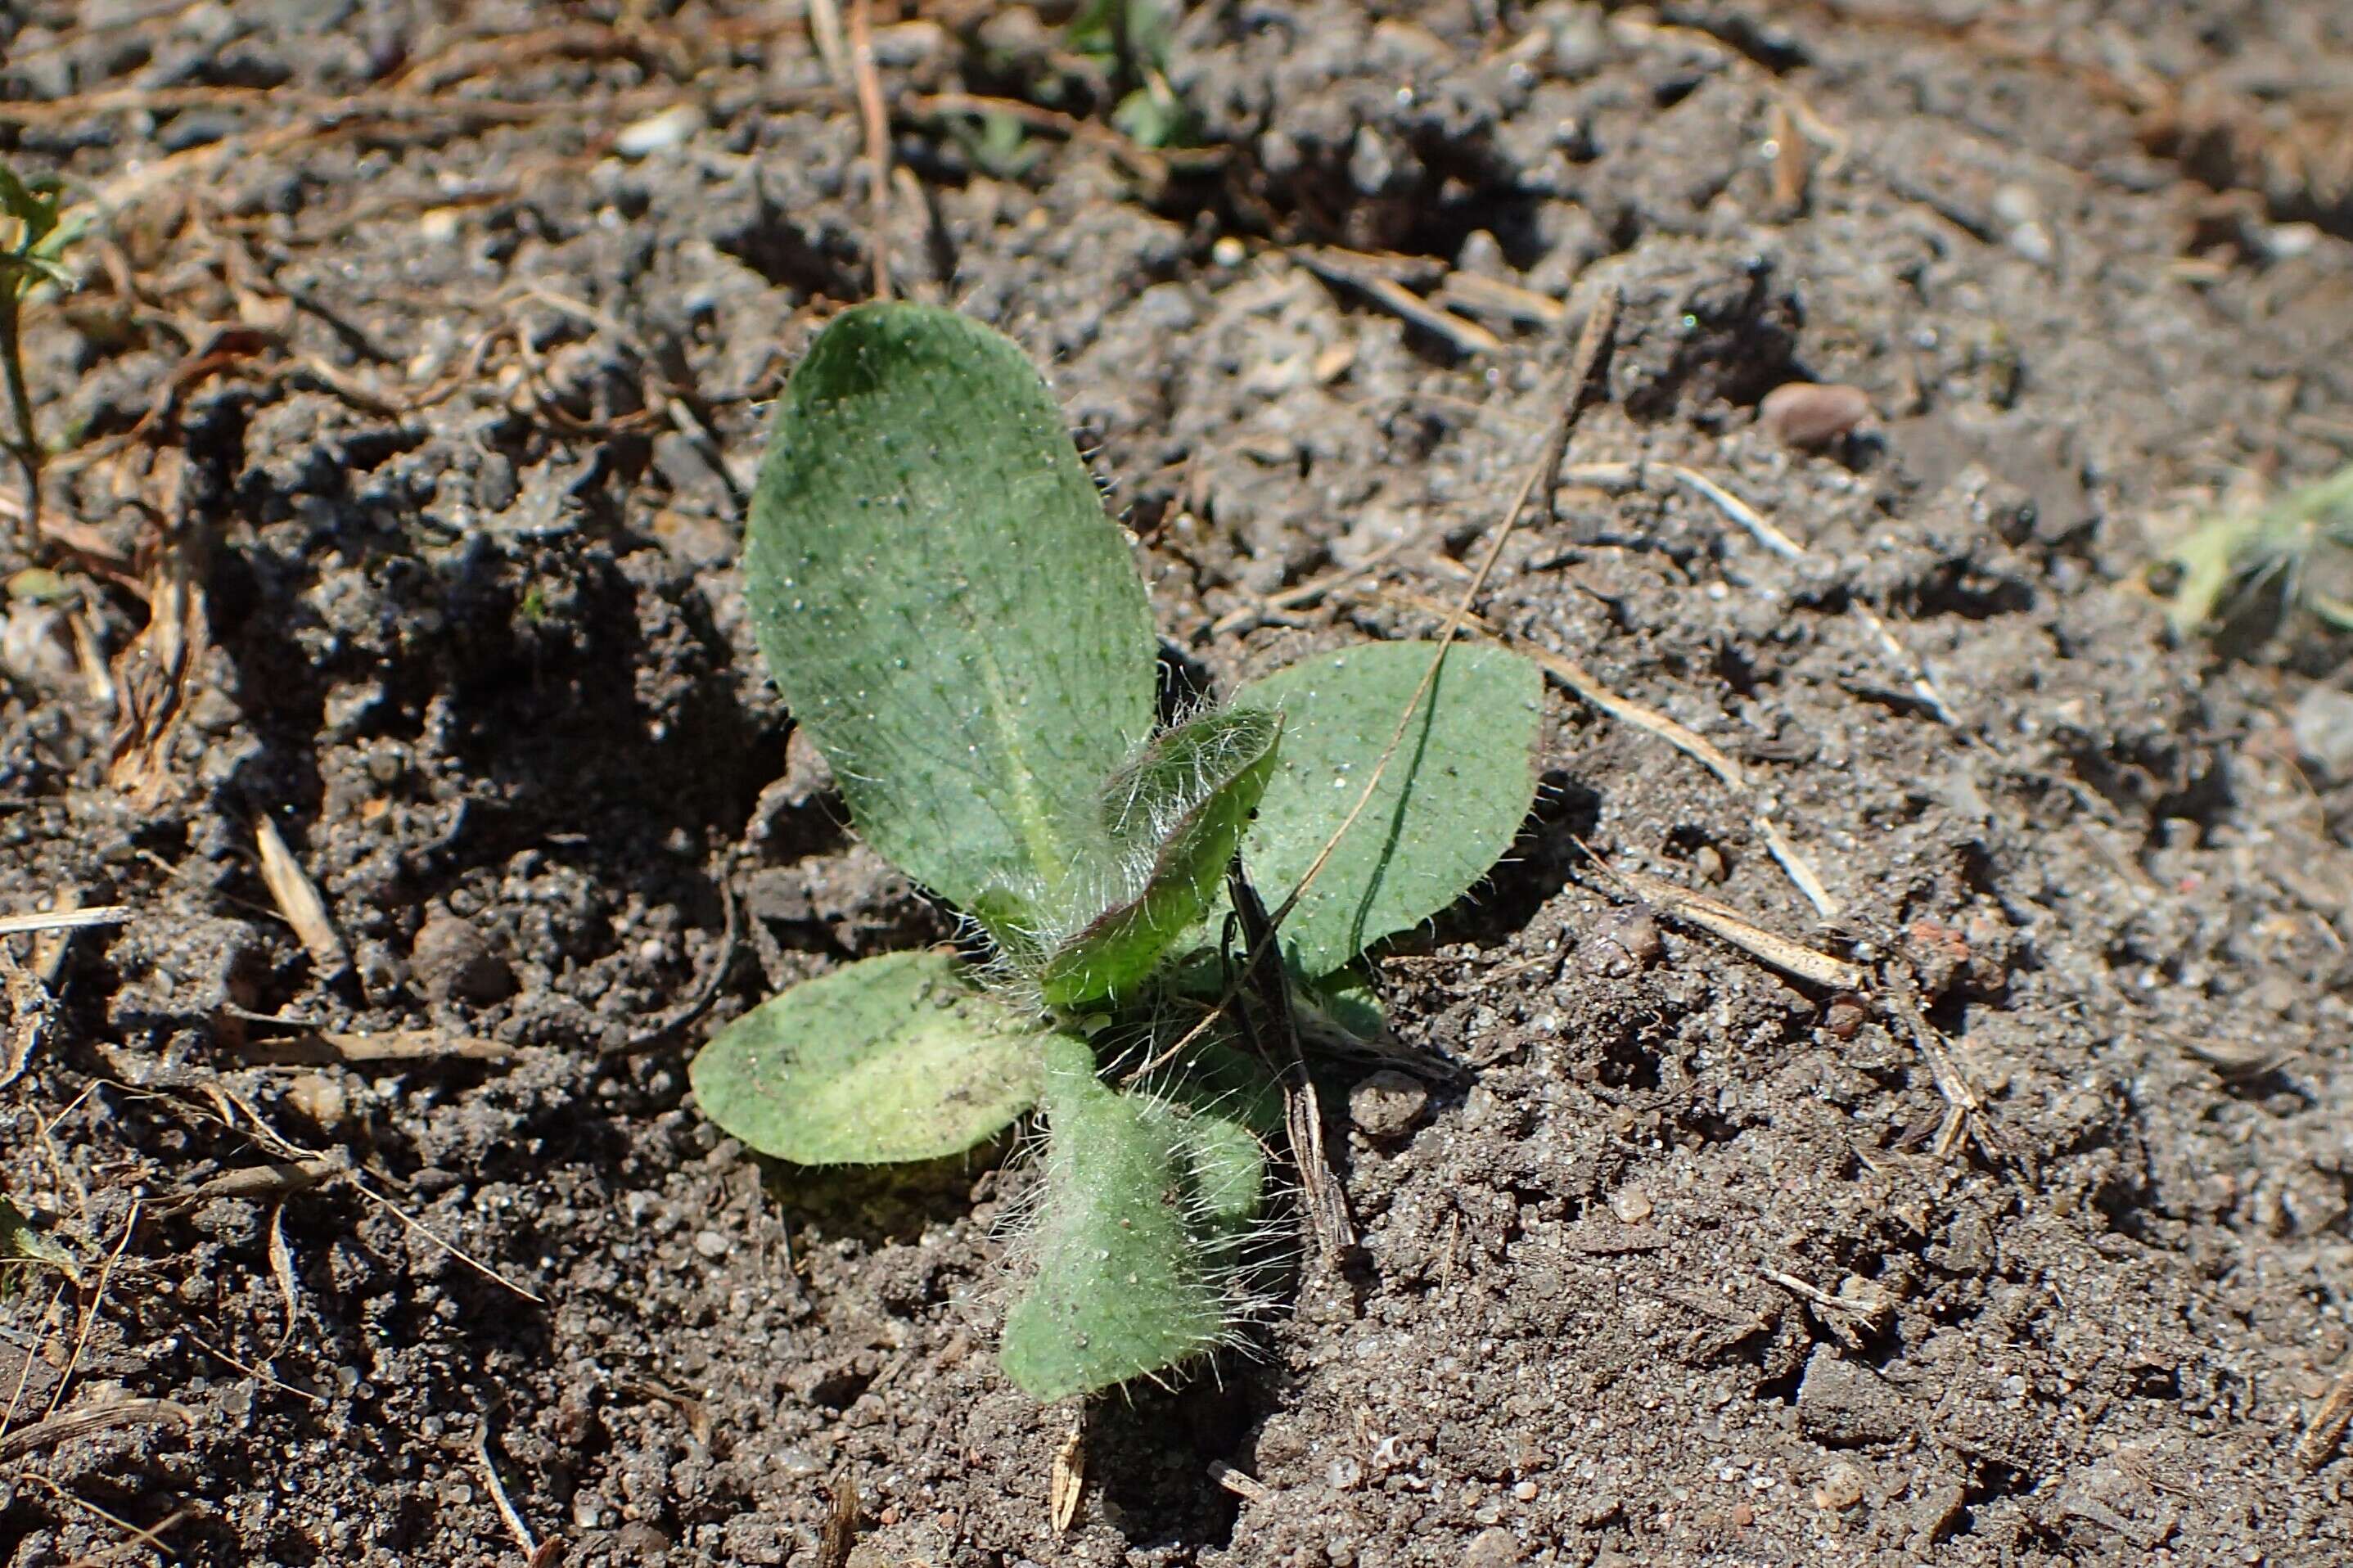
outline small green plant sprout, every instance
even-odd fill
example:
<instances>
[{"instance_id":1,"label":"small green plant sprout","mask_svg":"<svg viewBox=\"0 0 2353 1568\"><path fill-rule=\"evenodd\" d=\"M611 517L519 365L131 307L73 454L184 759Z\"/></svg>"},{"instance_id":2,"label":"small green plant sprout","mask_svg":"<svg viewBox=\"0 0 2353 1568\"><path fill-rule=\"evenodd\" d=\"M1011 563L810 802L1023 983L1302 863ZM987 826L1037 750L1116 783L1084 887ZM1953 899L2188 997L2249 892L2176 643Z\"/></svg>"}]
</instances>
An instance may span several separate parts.
<instances>
[{"instance_id":1,"label":"small green plant sprout","mask_svg":"<svg viewBox=\"0 0 2353 1568\"><path fill-rule=\"evenodd\" d=\"M25 300L45 282L68 290L75 285L73 276L63 265L63 254L81 230L79 220L60 209L59 184L52 179L25 180L0 164L0 378L5 378L13 427L0 438L18 464L26 492L23 529L28 542L37 537L40 474L45 454L38 437L22 362L21 311Z\"/></svg>"},{"instance_id":2,"label":"small green plant sprout","mask_svg":"<svg viewBox=\"0 0 2353 1568\"><path fill-rule=\"evenodd\" d=\"M2353 465L2258 508L2228 510L2203 522L2180 542L2159 565L2170 581L2168 618L2177 635L2254 627L2300 608L2337 631L2353 631Z\"/></svg>"},{"instance_id":3,"label":"small green plant sprout","mask_svg":"<svg viewBox=\"0 0 2353 1568\"><path fill-rule=\"evenodd\" d=\"M1128 88L1112 111L1113 124L1140 146L1154 150L1193 145L1198 131L1194 115L1169 84L1166 73L1174 47L1181 9L1176 0L1087 0L1069 26L1064 37L1074 53L1098 62L1113 80Z\"/></svg>"},{"instance_id":4,"label":"small green plant sprout","mask_svg":"<svg viewBox=\"0 0 2353 1568\"><path fill-rule=\"evenodd\" d=\"M873 848L969 917L977 963L949 950L872 956L786 991L721 1030L691 1067L699 1104L721 1127L766 1155L814 1166L924 1161L972 1150L1040 1108L1046 1150L1016 1251L1022 1285L1005 1320L1000 1358L1017 1384L1049 1402L1177 1367L1234 1340L1268 1289L1270 1146L1285 1126L1276 1071L1207 1000L1222 990L1229 873L1288 893L1331 852L1275 935L1288 980L1326 1021L1378 1015L1346 967L1371 944L1436 915L1484 876L1518 832L1532 802L1543 690L1538 670L1506 649L1461 646L1431 674L1436 645L1386 642L1314 656L1162 727L1157 721L1156 640L1143 584L1040 377L1010 340L951 310L878 302L844 311L815 339L783 398L749 511L744 568L760 647L794 716L829 760L856 826Z\"/></svg>"}]
</instances>

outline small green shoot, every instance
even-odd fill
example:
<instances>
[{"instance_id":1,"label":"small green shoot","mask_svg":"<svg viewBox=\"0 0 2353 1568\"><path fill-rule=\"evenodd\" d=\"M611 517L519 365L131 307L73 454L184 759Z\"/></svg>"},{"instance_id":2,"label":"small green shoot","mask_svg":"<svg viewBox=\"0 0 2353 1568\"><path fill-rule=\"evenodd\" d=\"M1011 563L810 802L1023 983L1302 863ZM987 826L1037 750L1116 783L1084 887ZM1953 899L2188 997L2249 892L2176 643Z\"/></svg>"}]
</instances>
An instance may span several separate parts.
<instances>
[{"instance_id":1,"label":"small green shoot","mask_svg":"<svg viewBox=\"0 0 2353 1568\"><path fill-rule=\"evenodd\" d=\"M2230 626L2274 611L2301 608L2337 630L2353 630L2353 464L2333 475L2295 490L2260 509L2222 513L2201 524L2173 549L2162 565L2173 580L2168 618L2178 635Z\"/></svg>"},{"instance_id":2,"label":"small green shoot","mask_svg":"<svg viewBox=\"0 0 2353 1568\"><path fill-rule=\"evenodd\" d=\"M1327 843L1334 851L1280 936L1300 1016L1324 1028L1378 1029L1378 1004L1349 964L1370 944L1437 914L1482 878L1518 831L1533 798L1542 687L1535 667L1505 650L1461 647L1450 656L1361 812L1349 821L1437 650L1430 643L1377 644L1310 658L1166 729L1155 729L1155 639L1142 584L1039 376L1009 340L950 310L880 302L844 311L813 342L783 398L749 513L744 570L761 648L797 719L830 761L860 833L895 865L969 915L984 963L932 952L870 958L791 989L722 1029L693 1062L692 1079L703 1111L756 1151L805 1164L852 1164L933 1159L976 1148L1042 1104L1048 1148L1022 1247L1028 1285L1007 1316L1001 1359L1020 1387L1049 1401L1171 1369L1229 1342L1262 1298L1269 1144L1284 1125L1273 1064L1241 1052L1233 1026L1191 1038L1237 854L1255 879L1289 890ZM1159 1064L1139 1085L1113 1087L1103 1052Z\"/></svg>"},{"instance_id":3,"label":"small green shoot","mask_svg":"<svg viewBox=\"0 0 2353 1568\"><path fill-rule=\"evenodd\" d=\"M1088 0L1069 26L1064 37L1073 53L1097 61L1115 80L1128 88L1112 111L1113 125L1141 147L1160 150L1191 146L1199 139L1196 117L1170 85L1166 75L1174 47L1180 8L1174 0Z\"/></svg>"},{"instance_id":4,"label":"small green shoot","mask_svg":"<svg viewBox=\"0 0 2353 1568\"><path fill-rule=\"evenodd\" d=\"M28 542L37 537L40 475L46 455L37 432L22 360L21 313L24 301L43 283L70 290L75 279L63 264L64 252L80 234L81 220L61 209L58 183L47 177L27 182L0 164L0 379L5 379L14 428L0 439L18 463L26 492L24 529Z\"/></svg>"},{"instance_id":5,"label":"small green shoot","mask_svg":"<svg viewBox=\"0 0 2353 1568\"><path fill-rule=\"evenodd\" d=\"M80 1283L79 1262L73 1252L36 1226L26 1214L5 1197L0 1197L0 1280L9 1280L21 1270L18 1265L38 1265L57 1268L77 1286Z\"/></svg>"}]
</instances>

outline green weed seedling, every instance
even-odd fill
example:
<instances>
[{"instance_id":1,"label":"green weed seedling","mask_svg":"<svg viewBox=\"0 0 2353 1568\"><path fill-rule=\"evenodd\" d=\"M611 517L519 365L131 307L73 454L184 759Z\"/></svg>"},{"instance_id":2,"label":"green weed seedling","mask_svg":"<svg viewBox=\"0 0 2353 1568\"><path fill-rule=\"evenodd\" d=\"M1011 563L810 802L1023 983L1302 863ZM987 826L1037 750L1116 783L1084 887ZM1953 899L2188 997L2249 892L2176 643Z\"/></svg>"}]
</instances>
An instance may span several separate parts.
<instances>
[{"instance_id":1,"label":"green weed seedling","mask_svg":"<svg viewBox=\"0 0 2353 1568\"><path fill-rule=\"evenodd\" d=\"M2171 581L2168 618L2177 635L2221 631L2301 608L2337 631L2353 631L2353 465L2256 508L2224 511L2204 521L2176 546L2162 565Z\"/></svg>"},{"instance_id":2,"label":"green weed seedling","mask_svg":"<svg viewBox=\"0 0 2353 1568\"><path fill-rule=\"evenodd\" d=\"M37 434L22 361L20 323L22 302L44 282L69 290L75 281L62 262L65 251L81 231L78 219L61 210L58 184L52 180L26 181L0 164L0 381L5 381L14 429L0 439L18 463L26 493L24 527L27 539L34 536L38 521L40 472L45 454Z\"/></svg>"},{"instance_id":3,"label":"green weed seedling","mask_svg":"<svg viewBox=\"0 0 2353 1568\"><path fill-rule=\"evenodd\" d=\"M885 858L970 917L983 963L936 951L873 956L787 990L720 1031L692 1064L700 1105L725 1131L768 1155L813 1166L924 1161L975 1148L1039 1108L1047 1142L1000 1352L1008 1374L1036 1398L1054 1400L1178 1366L1232 1339L1263 1291L1250 1259L1269 1231L1267 1143L1283 1126L1272 1070L1218 1027L1176 1050L1221 986L1218 931L1237 853L1254 886L1288 892L1329 843L1334 852L1278 931L1288 974L1328 1016L1369 1005L1345 967L1372 943L1428 919L1466 892L1508 847L1533 800L1542 678L1525 659L1496 647L1459 647L1426 689L1433 644L1377 643L1307 658L1164 729L1155 722L1155 637L1143 585L1039 376L1011 341L950 310L879 302L847 310L818 334L785 394L749 511L744 568L762 652L796 719L828 759L859 832ZM1167 1058L1126 1085L1111 1066Z\"/></svg>"}]
</instances>

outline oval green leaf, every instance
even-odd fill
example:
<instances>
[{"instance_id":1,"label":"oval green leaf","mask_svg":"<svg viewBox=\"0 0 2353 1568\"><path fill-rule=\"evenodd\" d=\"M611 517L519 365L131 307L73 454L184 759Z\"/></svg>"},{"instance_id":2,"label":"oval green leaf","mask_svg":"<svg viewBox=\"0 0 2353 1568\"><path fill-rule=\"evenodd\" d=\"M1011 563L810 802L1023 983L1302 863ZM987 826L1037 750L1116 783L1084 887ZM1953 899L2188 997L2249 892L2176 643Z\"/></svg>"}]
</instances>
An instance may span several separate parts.
<instances>
[{"instance_id":1,"label":"oval green leaf","mask_svg":"<svg viewBox=\"0 0 2353 1568\"><path fill-rule=\"evenodd\" d=\"M1227 1123L1202 1133L1180 1107L1112 1089L1099 1081L1092 1052L1076 1041L1057 1041L1050 1053L1045 1094L1049 1134L1045 1184L1034 1243L1035 1278L1007 1316L999 1357L1011 1380L1041 1403L1062 1399L1182 1364L1223 1342L1230 1311L1226 1268L1234 1223L1253 1210L1264 1167L1250 1133Z\"/></svg>"},{"instance_id":2,"label":"oval green leaf","mask_svg":"<svg viewBox=\"0 0 2353 1568\"><path fill-rule=\"evenodd\" d=\"M1327 974L1383 937L1413 926L1447 908L1478 881L1507 849L1533 804L1542 711L1542 674L1531 662L1502 647L1463 645L1451 650L1432 692L1418 705L1372 798L1281 930L1280 941L1295 973L1311 977ZM1437 645L1420 641L1369 644L1303 660L1242 689L1236 701L1279 710L1285 720L1282 752L1243 847L1248 874L1271 907L1287 898L1351 810L1429 668Z\"/></svg>"},{"instance_id":3,"label":"oval green leaf","mask_svg":"<svg viewBox=\"0 0 2353 1568\"><path fill-rule=\"evenodd\" d=\"M830 762L858 827L874 847L915 879L967 908L993 883L1059 889L1069 877L1102 781L1150 733L1155 716L1155 639L1144 588L1043 382L1016 343L983 325L941 308L882 301L846 310L818 333L783 398L750 507L744 569L763 655L795 715Z\"/></svg>"},{"instance_id":4,"label":"oval green leaf","mask_svg":"<svg viewBox=\"0 0 2353 1568\"><path fill-rule=\"evenodd\" d=\"M1013 1122L1038 1097L1047 1033L972 987L960 963L948 952L917 952L873 958L795 986L724 1027L696 1057L689 1072L701 1108L722 1128L762 1153L807 1164L885 1163L932 1159L968 1150Z\"/></svg>"}]
</instances>

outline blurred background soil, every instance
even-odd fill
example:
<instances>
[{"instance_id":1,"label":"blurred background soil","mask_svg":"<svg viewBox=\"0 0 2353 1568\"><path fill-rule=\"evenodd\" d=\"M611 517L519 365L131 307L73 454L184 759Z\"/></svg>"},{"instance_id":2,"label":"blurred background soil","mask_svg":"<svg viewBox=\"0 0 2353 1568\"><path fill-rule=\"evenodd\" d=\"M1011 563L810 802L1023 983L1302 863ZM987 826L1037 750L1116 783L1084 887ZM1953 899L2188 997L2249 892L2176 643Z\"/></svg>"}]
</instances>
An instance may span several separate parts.
<instances>
[{"instance_id":1,"label":"blurred background soil","mask_svg":"<svg viewBox=\"0 0 2353 1568\"><path fill-rule=\"evenodd\" d=\"M2147 569L2194 516L2353 456L2353 12L2332 1L1210 4L1105 28L1050 5L22 1L0 13L0 153L102 215L71 256L82 287L28 308L28 359L50 459L39 538L15 541L0 718L0 912L121 905L122 923L10 942L0 1174L79 1275L26 1265L0 1307L0 1563L516 1564L821 1564L835 1497L859 1495L853 1563L2339 1564L2353 1556L2344 1425L2353 1286L2353 647L2296 619L2239 649L2170 637ZM1555 501L1515 533L1480 609L1497 631L1708 737L1744 770L1746 797L1652 735L1556 690L1536 817L1482 895L1376 965L1419 1082L1330 1080L1331 1135L1365 1247L1214 1370L1097 1402L1074 1520L1053 1531L1047 1490L1074 1412L1034 1407L995 1370L1004 1150L895 1175L768 1171L697 1116L683 1067L707 1032L787 982L954 929L851 835L759 666L734 562L766 406L810 332L886 267L897 293L954 304L1015 334L1046 367L1137 546L1169 645L1224 684L1335 641L1431 634L1542 439L1574 333L1606 289L1624 299L1614 352ZM1630 902L1578 844L1817 950L1917 978L1917 1029ZM1760 809L1822 885L1802 896L1759 832ZM299 870L265 875L257 823Z\"/></svg>"}]
</instances>

